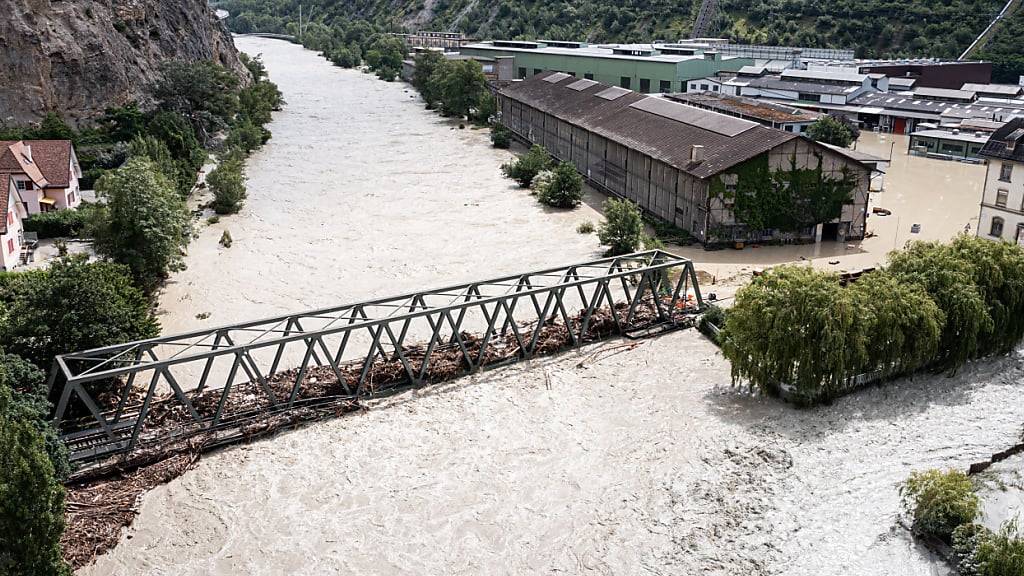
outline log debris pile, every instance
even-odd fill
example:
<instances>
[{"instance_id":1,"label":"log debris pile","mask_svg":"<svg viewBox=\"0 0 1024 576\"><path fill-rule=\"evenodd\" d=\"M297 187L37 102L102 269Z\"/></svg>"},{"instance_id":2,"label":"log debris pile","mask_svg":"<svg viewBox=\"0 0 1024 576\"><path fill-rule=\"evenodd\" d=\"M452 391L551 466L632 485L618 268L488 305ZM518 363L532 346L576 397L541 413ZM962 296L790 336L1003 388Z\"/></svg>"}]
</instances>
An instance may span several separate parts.
<instances>
[{"instance_id":1,"label":"log debris pile","mask_svg":"<svg viewBox=\"0 0 1024 576\"><path fill-rule=\"evenodd\" d=\"M256 381L237 384L225 400L221 423L217 429L204 428L194 421L189 411L171 394L153 401L136 451L101 464L75 475L68 491L67 526L62 542L66 559L77 570L117 544L122 529L134 520L140 498L149 489L172 480L190 468L202 452L229 443L249 440L306 422L335 417L362 408L360 400L403 390L410 385L403 363L395 356L386 360L378 356L369 369L361 398L348 393L330 366L308 367L301 386L296 407L287 411L273 411L266 394ZM471 371L457 342L434 346L423 384L440 383L466 374ZM512 330L492 336L478 367L492 366L520 358L523 352ZM548 321L539 334L534 356L550 355L574 346L568 330L563 322ZM611 309L604 307L593 312L582 342L594 342L619 333ZM277 402L288 402L299 369L292 369L273 374L266 383ZM190 401L203 419L213 418L221 398L221 390L209 390L191 394ZM638 304L629 328L642 329L660 323L651 298ZM363 360L338 366L350 391L355 392L364 366ZM426 357L427 345L406 346L402 353L417 373ZM482 345L482 336L462 332L461 338L468 354L477 361ZM693 309L674 310L672 320L678 323L690 320ZM572 332L579 337L584 315L583 311L570 318ZM518 325L521 338L528 342L536 325ZM120 399L120 392L100 397L104 405L114 407ZM142 403L141 391L130 390L129 404ZM618 304L615 309L620 319L626 318L627 304Z\"/></svg>"}]
</instances>

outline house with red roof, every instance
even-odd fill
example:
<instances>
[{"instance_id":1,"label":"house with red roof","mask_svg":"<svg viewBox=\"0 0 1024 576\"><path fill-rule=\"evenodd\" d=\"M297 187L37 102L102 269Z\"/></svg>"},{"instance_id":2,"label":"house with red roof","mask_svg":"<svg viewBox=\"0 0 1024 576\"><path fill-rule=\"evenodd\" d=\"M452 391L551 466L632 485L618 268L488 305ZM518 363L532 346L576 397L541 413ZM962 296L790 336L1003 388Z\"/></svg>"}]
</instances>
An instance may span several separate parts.
<instances>
[{"instance_id":1,"label":"house with red roof","mask_svg":"<svg viewBox=\"0 0 1024 576\"><path fill-rule=\"evenodd\" d=\"M0 141L0 174L8 174L18 193L21 202L29 215L56 210L77 207L81 202L79 183L81 170L72 143L68 140L25 140L21 141Z\"/></svg>"},{"instance_id":2,"label":"house with red roof","mask_svg":"<svg viewBox=\"0 0 1024 576\"><path fill-rule=\"evenodd\" d=\"M3 209L2 221L0 219L0 270L10 270L19 264L24 242L23 228L22 221L27 217L27 213L22 203L12 175L7 173L0 173L0 205Z\"/></svg>"}]
</instances>

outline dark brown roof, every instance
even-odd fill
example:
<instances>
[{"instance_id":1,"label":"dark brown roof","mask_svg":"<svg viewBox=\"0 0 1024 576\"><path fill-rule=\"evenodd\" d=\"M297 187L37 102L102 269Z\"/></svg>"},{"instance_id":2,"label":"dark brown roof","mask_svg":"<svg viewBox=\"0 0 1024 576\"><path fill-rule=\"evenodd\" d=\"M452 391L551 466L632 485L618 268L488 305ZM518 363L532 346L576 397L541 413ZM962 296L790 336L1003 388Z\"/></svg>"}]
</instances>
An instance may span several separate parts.
<instances>
[{"instance_id":1,"label":"dark brown roof","mask_svg":"<svg viewBox=\"0 0 1024 576\"><path fill-rule=\"evenodd\" d=\"M1024 162L1024 118L1019 117L1011 120L994 132L980 152L980 156L990 158ZM1012 150L1006 145L1011 140L1014 144Z\"/></svg>"},{"instance_id":2,"label":"dark brown roof","mask_svg":"<svg viewBox=\"0 0 1024 576\"><path fill-rule=\"evenodd\" d=\"M25 148L25 143L20 141L5 141L0 143L0 172L11 173L24 173L37 185L41 187L49 186L48 180L44 177L38 164L34 160L29 160L28 156L29 152Z\"/></svg>"},{"instance_id":3,"label":"dark brown roof","mask_svg":"<svg viewBox=\"0 0 1024 576\"><path fill-rule=\"evenodd\" d=\"M796 122L812 122L819 118L821 114L801 109L739 96L728 95L717 92L699 92L695 93L685 93L671 94L666 97L679 102L726 113L737 114L746 117L769 122L789 123Z\"/></svg>"},{"instance_id":4,"label":"dark brown roof","mask_svg":"<svg viewBox=\"0 0 1024 576\"><path fill-rule=\"evenodd\" d=\"M501 94L655 158L699 178L707 178L800 136L796 134L768 128L757 123L659 98L630 92L610 101L595 95L610 88L607 84L597 83L582 90L567 88L578 80L571 77L552 82L544 80L552 73L544 73L502 89ZM695 163L690 161L691 145L704 145L705 160Z\"/></svg>"},{"instance_id":5,"label":"dark brown roof","mask_svg":"<svg viewBox=\"0 0 1024 576\"><path fill-rule=\"evenodd\" d=\"M23 142L31 147L33 160L37 165L51 188L66 188L70 185L72 144L69 140L29 140Z\"/></svg>"}]
</instances>

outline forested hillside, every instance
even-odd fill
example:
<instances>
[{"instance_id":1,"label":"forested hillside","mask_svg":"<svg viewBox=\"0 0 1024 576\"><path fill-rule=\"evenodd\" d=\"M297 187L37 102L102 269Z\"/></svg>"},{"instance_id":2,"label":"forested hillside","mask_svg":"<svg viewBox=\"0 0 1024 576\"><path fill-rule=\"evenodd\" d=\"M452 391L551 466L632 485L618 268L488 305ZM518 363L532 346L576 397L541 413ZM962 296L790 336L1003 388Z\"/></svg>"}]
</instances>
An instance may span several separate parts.
<instances>
[{"instance_id":1,"label":"forested hillside","mask_svg":"<svg viewBox=\"0 0 1024 576\"><path fill-rule=\"evenodd\" d=\"M1024 49L1020 40L1024 37L1024 8L1022 8L1003 22L997 32L983 49L977 52L974 56L982 59L994 61L993 80L997 82L1017 83L1020 76L1024 76Z\"/></svg>"},{"instance_id":2,"label":"forested hillside","mask_svg":"<svg viewBox=\"0 0 1024 576\"><path fill-rule=\"evenodd\" d=\"M721 11L716 34L743 42L793 44L828 47L853 47L863 57L908 55L946 57L957 56L1002 8L1002 0L744 0L720 0ZM699 0L582 0L578 1L498 0L308 0L303 3L307 16L313 9L313 20L330 24L342 19L361 18L387 28L403 27L460 30L477 37L586 39L592 41L650 41L656 39L674 40L689 34ZM299 0L227 0L217 3L232 13L230 24L235 31L283 31L297 20Z\"/></svg>"}]
</instances>

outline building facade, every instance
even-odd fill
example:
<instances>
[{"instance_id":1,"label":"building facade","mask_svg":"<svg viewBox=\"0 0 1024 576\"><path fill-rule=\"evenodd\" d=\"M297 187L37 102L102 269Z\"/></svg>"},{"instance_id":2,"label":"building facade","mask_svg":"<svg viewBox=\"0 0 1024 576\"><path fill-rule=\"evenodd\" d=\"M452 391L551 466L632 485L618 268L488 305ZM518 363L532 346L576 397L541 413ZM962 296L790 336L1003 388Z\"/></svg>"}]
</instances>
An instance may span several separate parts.
<instances>
[{"instance_id":1,"label":"building facade","mask_svg":"<svg viewBox=\"0 0 1024 576\"><path fill-rule=\"evenodd\" d=\"M976 232L979 237L995 241L1004 240L1024 246L1024 118L1019 118L1011 121L995 132L982 149L981 156L988 160L988 165L980 211L978 228Z\"/></svg>"},{"instance_id":2,"label":"building facade","mask_svg":"<svg viewBox=\"0 0 1024 576\"><path fill-rule=\"evenodd\" d=\"M498 93L500 122L524 140L544 146L556 158L573 163L596 189L636 202L647 213L683 229L705 246L743 242L810 242L826 240L851 240L864 238L871 168L854 158L794 134L654 96L645 96L625 89L552 72L507 87ZM738 200L754 179L769 179L795 173L831 183L842 181L848 187L848 198L836 216L820 222L807 221L786 229L750 225L737 215L743 208ZM793 200L796 212L804 208L801 202Z\"/></svg>"},{"instance_id":3,"label":"building facade","mask_svg":"<svg viewBox=\"0 0 1024 576\"><path fill-rule=\"evenodd\" d=\"M0 142L0 173L9 174L29 215L56 210L77 207L82 202L79 182L81 171L72 143L67 140L27 140Z\"/></svg>"},{"instance_id":4,"label":"building facade","mask_svg":"<svg viewBox=\"0 0 1024 576\"><path fill-rule=\"evenodd\" d=\"M24 240L23 221L27 214L21 201L13 180L9 174L0 173L0 206L4 207L3 214L0 218L0 269L7 271L11 270L20 264Z\"/></svg>"},{"instance_id":5,"label":"building facade","mask_svg":"<svg viewBox=\"0 0 1024 576\"><path fill-rule=\"evenodd\" d=\"M721 71L737 71L742 67L754 63L751 59L725 55L712 51L689 54L668 54L651 45L614 45L595 47L583 43L563 42L493 41L465 45L461 49L461 54L494 58L504 56L514 57L515 78L525 79L544 72L563 72L582 79L587 79L644 93L686 92L686 83L689 79L710 77Z\"/></svg>"}]
</instances>

